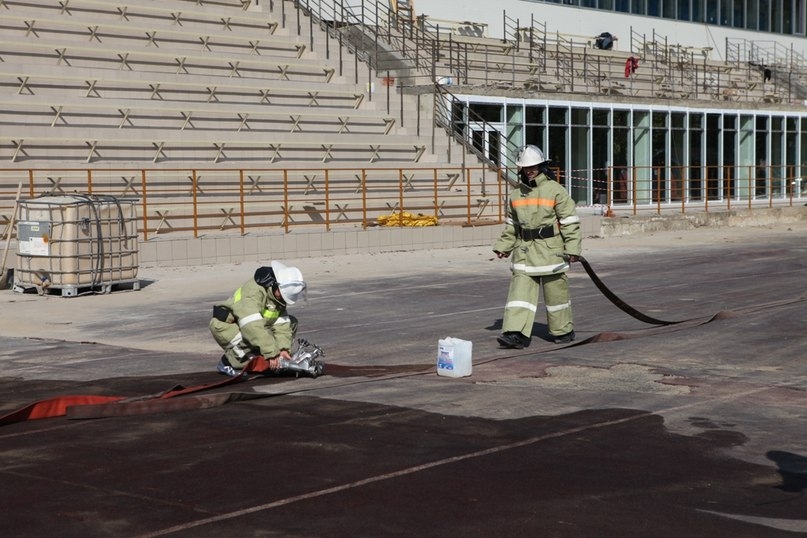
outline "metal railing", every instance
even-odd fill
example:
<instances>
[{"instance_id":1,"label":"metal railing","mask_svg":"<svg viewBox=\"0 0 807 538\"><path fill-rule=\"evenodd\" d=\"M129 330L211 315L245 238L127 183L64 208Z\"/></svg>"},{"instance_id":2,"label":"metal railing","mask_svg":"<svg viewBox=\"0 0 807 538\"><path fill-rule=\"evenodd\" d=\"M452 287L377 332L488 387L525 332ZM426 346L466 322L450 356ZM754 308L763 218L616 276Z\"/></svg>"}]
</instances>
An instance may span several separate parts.
<instances>
[{"instance_id":1,"label":"metal railing","mask_svg":"<svg viewBox=\"0 0 807 538\"><path fill-rule=\"evenodd\" d=\"M209 234L228 233L248 234L276 231L287 232L310 229L328 231L335 227L346 226L362 229L377 226L379 217L405 213L435 217L439 223L464 225L501 220L501 210L496 201L502 199L501 181L484 166L425 168L304 168L286 169L246 168L140 169L0 169L0 196L5 202L0 208L0 225L5 220L7 230L17 186L22 183L22 199L76 194L136 198L138 206L138 232L144 240L171 233L189 233L196 237ZM493 188L493 196L489 195L485 186L485 174Z\"/></svg>"},{"instance_id":2,"label":"metal railing","mask_svg":"<svg viewBox=\"0 0 807 538\"><path fill-rule=\"evenodd\" d=\"M802 186L802 179L795 166L784 167L766 166L725 166L681 166L613 167L593 171L598 178L593 181L595 200L601 196L605 208L620 210L622 215L626 211L633 215L646 214L719 212L743 209L764 209L801 204L805 196ZM572 171L568 178L573 184L579 182ZM561 172L559 181L566 180Z\"/></svg>"},{"instance_id":3,"label":"metal railing","mask_svg":"<svg viewBox=\"0 0 807 538\"><path fill-rule=\"evenodd\" d=\"M402 88L433 84L438 76L447 74L453 77L455 85L500 85L507 83L511 89L535 89L534 79L549 75L551 83L539 89L565 93L623 95L634 98L708 100L764 103L799 102L800 70L807 62L793 51L777 50L772 52L760 45L743 42L742 46L729 40L726 44L726 62L711 61L711 48L696 48L673 42L653 30L649 36L631 29L628 52L608 51L606 57L591 50L594 37L548 33L546 24L531 18L529 26L520 26L520 21L503 13L503 40L481 39L471 47L467 41L452 38L452 33L420 16L415 22L397 16L385 3L369 0L324 2L320 0L299 0L295 5L336 39L353 54L378 72L394 69ZM741 75L748 75L748 65L760 65L770 57L780 65L789 65L791 75L775 77L763 88L762 70L743 81ZM623 77L624 65L630 54L641 60L641 68L630 77ZM729 72L733 67L737 72L734 78Z\"/></svg>"},{"instance_id":4,"label":"metal railing","mask_svg":"<svg viewBox=\"0 0 807 538\"><path fill-rule=\"evenodd\" d=\"M23 201L40 197L79 194L138 199L137 233L145 241L159 236L183 234L195 237L232 234L241 235L312 230L323 231L346 227L365 229L380 225L380 217L412 215L434 217L439 225L483 225L503 222L509 189L505 168L467 166L400 169L340 169L330 168L282 169L133 169L0 169L0 229L7 238L17 187L22 182ZM574 190L591 182L602 213L639 215L714 212L802 205L805 195L795 167L716 166L670 167L651 166L647 167L614 167L595 171L595 180L581 178L576 171L556 170L558 181ZM401 227L406 219L398 218Z\"/></svg>"}]
</instances>

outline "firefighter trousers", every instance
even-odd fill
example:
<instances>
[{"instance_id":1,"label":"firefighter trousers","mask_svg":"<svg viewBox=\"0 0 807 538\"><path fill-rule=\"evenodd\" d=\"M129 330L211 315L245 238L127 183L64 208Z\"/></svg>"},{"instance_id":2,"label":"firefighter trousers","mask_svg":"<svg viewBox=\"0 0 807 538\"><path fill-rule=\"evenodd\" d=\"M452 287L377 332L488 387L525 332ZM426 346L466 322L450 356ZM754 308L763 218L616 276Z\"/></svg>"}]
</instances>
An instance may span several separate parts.
<instances>
[{"instance_id":1,"label":"firefighter trousers","mask_svg":"<svg viewBox=\"0 0 807 538\"><path fill-rule=\"evenodd\" d=\"M209 328L216 342L224 351L224 355L230 366L237 368L243 367L248 361L248 353L254 353L258 354L260 350L255 348L248 342L244 339L237 323L224 321L213 318L209 324ZM298 325L298 319L293 316L289 316L292 329L292 342L294 342ZM268 327L266 331L272 331Z\"/></svg>"},{"instance_id":2,"label":"firefighter trousers","mask_svg":"<svg viewBox=\"0 0 807 538\"><path fill-rule=\"evenodd\" d=\"M573 320L567 274L563 273L550 275L532 276L518 272L513 274L510 284L503 320L503 332L519 332L528 337L532 335L533 326L538 306L539 294L542 294L546 310L546 317L549 334L555 336L567 334L573 330Z\"/></svg>"}]
</instances>

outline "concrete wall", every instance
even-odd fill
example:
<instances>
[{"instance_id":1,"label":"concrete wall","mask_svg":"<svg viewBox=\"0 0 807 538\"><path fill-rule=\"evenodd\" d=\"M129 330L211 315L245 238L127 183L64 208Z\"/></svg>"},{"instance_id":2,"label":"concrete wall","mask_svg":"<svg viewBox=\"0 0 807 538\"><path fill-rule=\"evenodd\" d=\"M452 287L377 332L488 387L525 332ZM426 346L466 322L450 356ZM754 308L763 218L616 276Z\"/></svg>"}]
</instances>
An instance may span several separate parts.
<instances>
[{"instance_id":1,"label":"concrete wall","mask_svg":"<svg viewBox=\"0 0 807 538\"><path fill-rule=\"evenodd\" d=\"M306 258L369 253L491 246L503 229L502 223L476 226L449 225L430 227L375 227L364 230L348 228L326 232L300 232L208 237L158 237L140 243L140 266L187 266L267 260L277 258ZM608 237L674 230L683 231L700 227L749 227L793 223L807 220L807 206L764 209L739 210L679 215L655 215L606 218L598 215L580 214L583 237Z\"/></svg>"},{"instance_id":2,"label":"concrete wall","mask_svg":"<svg viewBox=\"0 0 807 538\"><path fill-rule=\"evenodd\" d=\"M375 253L485 246L491 246L504 229L502 223L477 226L450 225L429 227L376 227L365 229L338 229L328 232L298 232L240 236L224 236L195 238L181 237L159 237L140 243L140 266L184 266L253 261L264 261L275 258L304 258L365 253ZM598 216L581 217L584 236L599 236L602 218Z\"/></svg>"},{"instance_id":3,"label":"concrete wall","mask_svg":"<svg viewBox=\"0 0 807 538\"><path fill-rule=\"evenodd\" d=\"M705 213L694 213L682 215L659 215L628 217L602 218L600 225L600 236L609 237L660 231L683 231L705 226L712 227L750 227L793 223L807 220L807 206L764 209L739 210Z\"/></svg>"}]
</instances>

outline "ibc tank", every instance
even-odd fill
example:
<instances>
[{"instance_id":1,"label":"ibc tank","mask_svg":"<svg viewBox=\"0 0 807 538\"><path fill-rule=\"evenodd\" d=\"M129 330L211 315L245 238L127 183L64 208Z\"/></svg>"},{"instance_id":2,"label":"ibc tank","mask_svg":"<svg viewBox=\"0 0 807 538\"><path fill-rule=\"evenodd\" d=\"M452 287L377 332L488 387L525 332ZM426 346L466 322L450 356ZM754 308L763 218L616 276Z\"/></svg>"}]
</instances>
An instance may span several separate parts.
<instances>
[{"instance_id":1,"label":"ibc tank","mask_svg":"<svg viewBox=\"0 0 807 538\"><path fill-rule=\"evenodd\" d=\"M77 194L58 196L47 195L19 202L17 261L14 273L14 290L21 292L34 287L41 289L42 277L46 276L49 281L46 289L61 290L62 296L74 296L83 291L108 293L115 284L131 283L134 290L139 288L138 271L137 199Z\"/></svg>"}]
</instances>

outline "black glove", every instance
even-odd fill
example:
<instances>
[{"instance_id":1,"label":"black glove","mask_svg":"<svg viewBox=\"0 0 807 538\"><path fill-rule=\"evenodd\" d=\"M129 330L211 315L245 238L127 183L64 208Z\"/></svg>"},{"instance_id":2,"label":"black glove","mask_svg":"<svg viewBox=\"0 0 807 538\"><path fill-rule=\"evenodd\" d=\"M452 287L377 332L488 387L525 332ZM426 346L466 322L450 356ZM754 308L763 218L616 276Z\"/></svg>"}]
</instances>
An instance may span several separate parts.
<instances>
[{"instance_id":1,"label":"black glove","mask_svg":"<svg viewBox=\"0 0 807 538\"><path fill-rule=\"evenodd\" d=\"M579 256L575 255L569 255L565 256L565 258L568 263L572 263L579 262Z\"/></svg>"},{"instance_id":2,"label":"black glove","mask_svg":"<svg viewBox=\"0 0 807 538\"><path fill-rule=\"evenodd\" d=\"M499 257L497 258L505 258L509 257L510 253L508 252L502 252L495 250L494 249L494 253Z\"/></svg>"}]
</instances>

